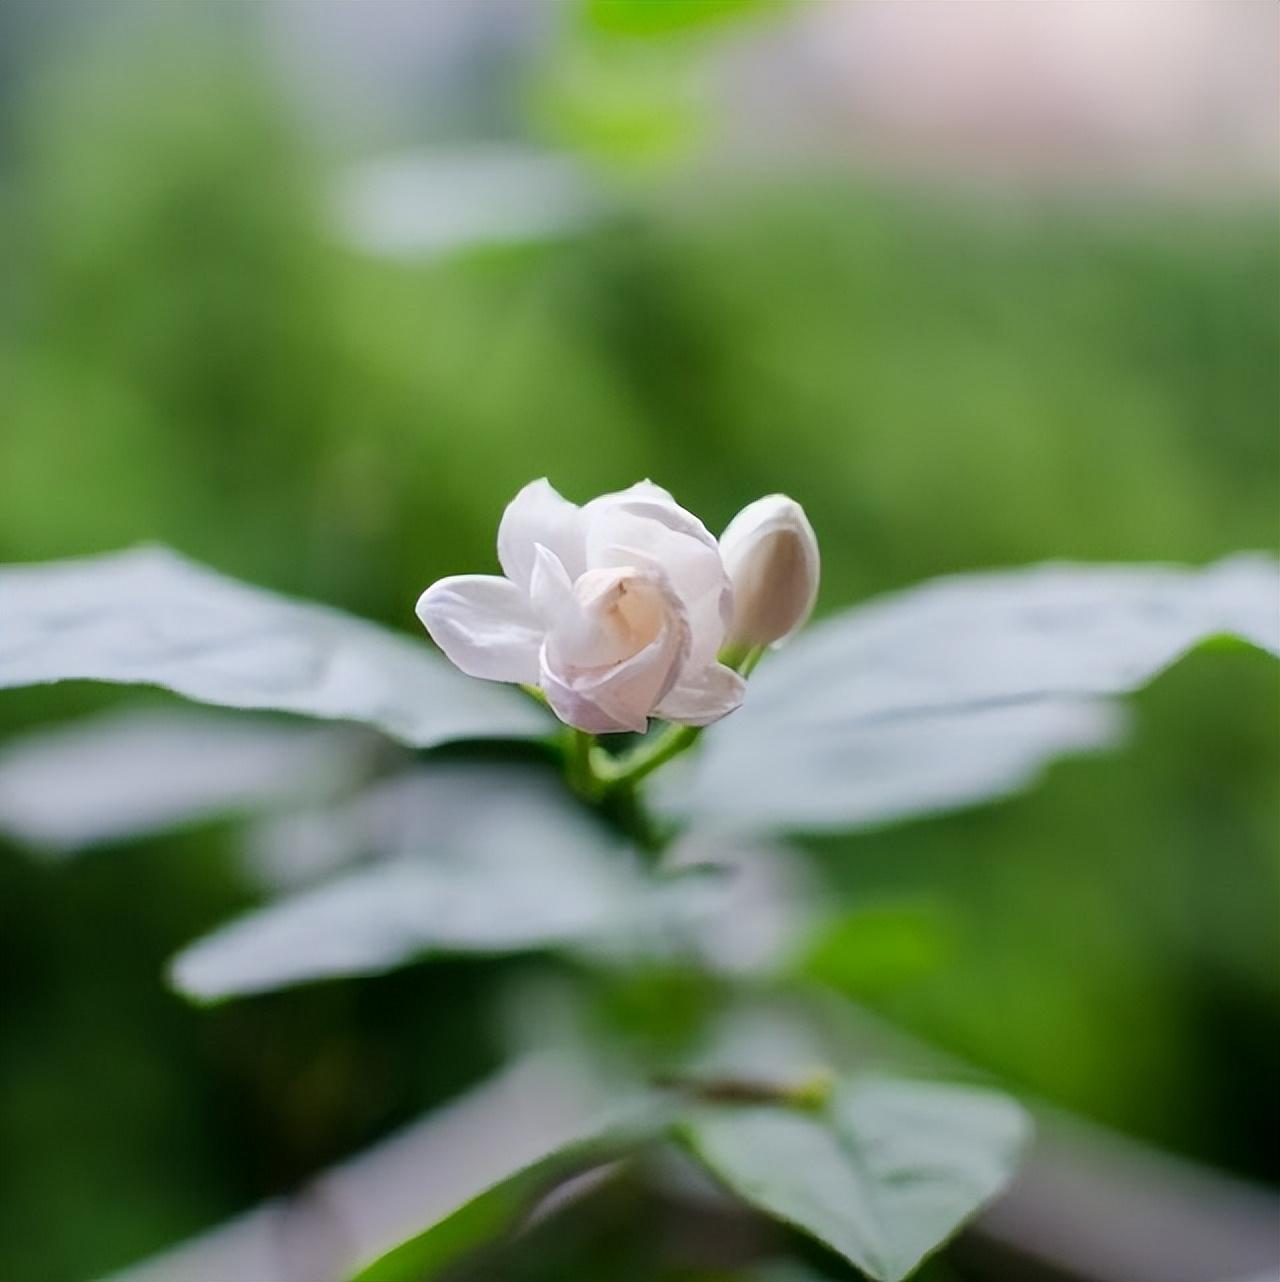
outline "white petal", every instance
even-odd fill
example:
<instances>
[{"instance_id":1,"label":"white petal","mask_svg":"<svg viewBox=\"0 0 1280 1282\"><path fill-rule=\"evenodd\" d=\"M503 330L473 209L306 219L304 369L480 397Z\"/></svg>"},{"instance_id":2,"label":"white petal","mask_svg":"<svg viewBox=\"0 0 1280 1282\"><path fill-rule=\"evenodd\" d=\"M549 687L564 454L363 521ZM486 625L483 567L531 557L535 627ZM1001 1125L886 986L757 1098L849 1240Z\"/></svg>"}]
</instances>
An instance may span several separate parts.
<instances>
[{"instance_id":1,"label":"white petal","mask_svg":"<svg viewBox=\"0 0 1280 1282\"><path fill-rule=\"evenodd\" d=\"M643 733L656 706L673 687L687 653L687 630L678 626L665 628L661 636L644 649L621 663L587 674L555 670L548 664L548 647L543 648L542 686L554 710L561 719L594 733L609 733L621 730Z\"/></svg>"},{"instance_id":2,"label":"white petal","mask_svg":"<svg viewBox=\"0 0 1280 1282\"><path fill-rule=\"evenodd\" d=\"M669 491L646 478L621 491L601 497L605 499L645 499L658 501L679 509L674 497Z\"/></svg>"},{"instance_id":3,"label":"white petal","mask_svg":"<svg viewBox=\"0 0 1280 1282\"><path fill-rule=\"evenodd\" d=\"M666 574L689 616L692 632L690 664L697 669L712 661L721 647L732 611L732 594L716 541L699 521L667 498L635 497L629 492L594 500L585 509L587 565L596 568L638 565L658 566ZM658 494L665 495L655 487L649 487Z\"/></svg>"},{"instance_id":4,"label":"white petal","mask_svg":"<svg viewBox=\"0 0 1280 1282\"><path fill-rule=\"evenodd\" d=\"M647 719L674 687L686 664L689 648L688 623L681 619L672 619L657 639L643 650L603 673L578 681L575 685L579 694L590 699L609 716L639 733L647 729Z\"/></svg>"},{"instance_id":5,"label":"white petal","mask_svg":"<svg viewBox=\"0 0 1280 1282\"><path fill-rule=\"evenodd\" d=\"M535 556L529 590L531 603L534 610L548 628L556 622L577 609L573 583L559 558L544 545L540 543L535 545Z\"/></svg>"},{"instance_id":6,"label":"white petal","mask_svg":"<svg viewBox=\"0 0 1280 1282\"><path fill-rule=\"evenodd\" d=\"M559 559L571 579L575 579L585 570L584 529L583 509L564 499L544 478L530 483L521 489L505 510L499 527L497 545L499 561L507 578L525 590L529 590L536 556L535 545L542 544Z\"/></svg>"},{"instance_id":7,"label":"white petal","mask_svg":"<svg viewBox=\"0 0 1280 1282\"><path fill-rule=\"evenodd\" d=\"M575 595L586 584L589 590L581 612L549 633L541 653L542 685L555 711L565 721L596 733L629 730L642 733L655 706L668 694L685 668L690 648L690 626L681 604L662 575L628 575L602 571L588 573L575 586ZM638 650L618 652L618 643L630 640L617 630L616 602L621 587L648 617L644 625L659 629ZM598 577L598 585L588 582Z\"/></svg>"},{"instance_id":8,"label":"white petal","mask_svg":"<svg viewBox=\"0 0 1280 1282\"><path fill-rule=\"evenodd\" d=\"M539 680L538 655L545 632L525 593L509 580L495 576L467 575L441 579L426 590L417 603L417 614L434 641L456 666L472 677L508 682L533 683Z\"/></svg>"},{"instance_id":9,"label":"white petal","mask_svg":"<svg viewBox=\"0 0 1280 1282\"><path fill-rule=\"evenodd\" d=\"M544 666L539 683L552 709L562 722L592 734L602 734L624 732L631 730L643 731L647 726L647 721L642 721L638 726L625 724L612 717L585 695L579 693L566 681Z\"/></svg>"},{"instance_id":10,"label":"white petal","mask_svg":"<svg viewBox=\"0 0 1280 1282\"><path fill-rule=\"evenodd\" d=\"M735 516L719 540L722 558L734 590L735 615L729 633L731 642L753 645L779 645L799 629L809 618L817 597L820 569L820 557L816 536L801 505L784 495L774 494L750 503Z\"/></svg>"},{"instance_id":11,"label":"white petal","mask_svg":"<svg viewBox=\"0 0 1280 1282\"><path fill-rule=\"evenodd\" d=\"M686 534L713 549L717 546L715 539L698 518L680 506L668 491L645 479L626 490L604 495L592 500L582 510L588 527L603 513L618 511L656 521L674 532Z\"/></svg>"},{"instance_id":12,"label":"white petal","mask_svg":"<svg viewBox=\"0 0 1280 1282\"><path fill-rule=\"evenodd\" d=\"M746 686L743 678L733 670L721 664L711 664L675 686L657 708L657 714L667 720L682 724L700 726L710 724L735 710L743 701Z\"/></svg>"}]
</instances>

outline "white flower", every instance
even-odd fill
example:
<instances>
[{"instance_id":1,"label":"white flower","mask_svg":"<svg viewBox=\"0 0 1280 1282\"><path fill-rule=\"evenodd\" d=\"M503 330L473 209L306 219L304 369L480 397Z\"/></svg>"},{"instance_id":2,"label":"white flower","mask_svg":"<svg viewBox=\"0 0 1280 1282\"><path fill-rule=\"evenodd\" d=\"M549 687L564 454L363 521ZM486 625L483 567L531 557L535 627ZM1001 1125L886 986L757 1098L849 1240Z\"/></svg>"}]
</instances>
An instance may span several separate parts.
<instances>
[{"instance_id":1,"label":"white flower","mask_svg":"<svg viewBox=\"0 0 1280 1282\"><path fill-rule=\"evenodd\" d=\"M505 510L498 532L498 557L505 577L470 575L447 577L430 586L418 602L417 613L436 643L459 669L478 678L539 686L560 719L589 733L645 731L650 714L687 725L705 725L733 711L742 701L745 683L735 671L716 662L732 611L732 591L716 541L696 518L678 506L669 493L647 481L579 506L566 501L545 479L526 485Z\"/></svg>"},{"instance_id":2,"label":"white flower","mask_svg":"<svg viewBox=\"0 0 1280 1282\"><path fill-rule=\"evenodd\" d=\"M817 595L820 567L817 539L801 505L784 495L771 495L757 500L740 511L721 536L720 549L734 592L734 614L728 637L732 644L754 646L777 644L799 629L811 614Z\"/></svg>"}]
</instances>

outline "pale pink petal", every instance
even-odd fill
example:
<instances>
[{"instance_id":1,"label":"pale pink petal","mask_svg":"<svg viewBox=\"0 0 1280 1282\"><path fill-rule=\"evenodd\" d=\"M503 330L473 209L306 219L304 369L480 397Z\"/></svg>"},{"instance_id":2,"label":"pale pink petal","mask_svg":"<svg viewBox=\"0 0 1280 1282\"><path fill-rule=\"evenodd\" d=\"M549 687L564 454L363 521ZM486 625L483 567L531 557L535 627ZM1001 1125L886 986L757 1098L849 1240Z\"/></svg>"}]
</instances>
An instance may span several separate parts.
<instances>
[{"instance_id":1,"label":"pale pink petal","mask_svg":"<svg viewBox=\"0 0 1280 1282\"><path fill-rule=\"evenodd\" d=\"M783 494L769 495L746 506L733 519L720 538L722 558L734 590L734 617L728 633L731 641L748 645L780 645L806 623L816 601L820 574L820 557L816 536L802 506Z\"/></svg>"},{"instance_id":2,"label":"pale pink petal","mask_svg":"<svg viewBox=\"0 0 1280 1282\"><path fill-rule=\"evenodd\" d=\"M560 720L571 726L592 734L602 734L623 732L637 728L617 721L587 697L577 692L572 686L544 665L540 677L539 683L552 709ZM648 722L642 722L640 728L644 729Z\"/></svg>"},{"instance_id":3,"label":"pale pink petal","mask_svg":"<svg viewBox=\"0 0 1280 1282\"><path fill-rule=\"evenodd\" d=\"M657 708L657 715L667 720L681 724L700 726L709 724L731 713L743 702L746 687L743 678L733 670L721 664L711 664L675 686Z\"/></svg>"},{"instance_id":4,"label":"pale pink petal","mask_svg":"<svg viewBox=\"0 0 1280 1282\"><path fill-rule=\"evenodd\" d=\"M531 604L540 618L548 627L577 609L573 583L559 558L544 545L540 543L535 545L535 558L529 588Z\"/></svg>"},{"instance_id":5,"label":"pale pink petal","mask_svg":"<svg viewBox=\"0 0 1280 1282\"><path fill-rule=\"evenodd\" d=\"M558 619L546 639L541 655L543 687L559 716L582 728L610 723L607 731L621 729L644 731L653 708L666 696L686 666L690 645L690 626L682 605L660 571L653 575L591 570L575 586L576 611Z\"/></svg>"},{"instance_id":6,"label":"pale pink petal","mask_svg":"<svg viewBox=\"0 0 1280 1282\"><path fill-rule=\"evenodd\" d=\"M673 496L669 491L646 478L621 491L605 496L601 496L602 500L617 500L621 499L630 500L640 499L655 500L679 509Z\"/></svg>"},{"instance_id":7,"label":"pale pink petal","mask_svg":"<svg viewBox=\"0 0 1280 1282\"><path fill-rule=\"evenodd\" d=\"M604 495L592 500L581 509L588 528L598 517L610 512L622 512L656 522L677 533L685 534L714 549L717 545L714 537L696 516L679 506L669 492L646 479L624 491Z\"/></svg>"},{"instance_id":8,"label":"pale pink petal","mask_svg":"<svg viewBox=\"0 0 1280 1282\"><path fill-rule=\"evenodd\" d=\"M691 665L699 668L712 661L720 650L732 612L732 590L714 538L692 517L677 507L643 501L614 501L596 508L587 506L587 561L593 567L662 567L688 614L692 631Z\"/></svg>"},{"instance_id":9,"label":"pale pink petal","mask_svg":"<svg viewBox=\"0 0 1280 1282\"><path fill-rule=\"evenodd\" d=\"M539 680L539 653L545 631L524 592L509 580L495 576L468 575L447 577L430 586L418 600L416 613L437 645L455 665L470 676L499 681L533 683Z\"/></svg>"},{"instance_id":10,"label":"pale pink petal","mask_svg":"<svg viewBox=\"0 0 1280 1282\"><path fill-rule=\"evenodd\" d=\"M689 649L688 625L683 619L673 618L653 642L628 659L601 672L582 677L574 682L576 692L594 703L611 718L638 732L647 728L647 719L673 688L685 665Z\"/></svg>"},{"instance_id":11,"label":"pale pink petal","mask_svg":"<svg viewBox=\"0 0 1280 1282\"><path fill-rule=\"evenodd\" d=\"M506 576L527 592L530 587L536 555L535 548L540 543L559 559L571 579L575 579L586 569L583 509L564 499L544 477L522 488L505 510L499 526L497 545L499 561Z\"/></svg>"}]
</instances>

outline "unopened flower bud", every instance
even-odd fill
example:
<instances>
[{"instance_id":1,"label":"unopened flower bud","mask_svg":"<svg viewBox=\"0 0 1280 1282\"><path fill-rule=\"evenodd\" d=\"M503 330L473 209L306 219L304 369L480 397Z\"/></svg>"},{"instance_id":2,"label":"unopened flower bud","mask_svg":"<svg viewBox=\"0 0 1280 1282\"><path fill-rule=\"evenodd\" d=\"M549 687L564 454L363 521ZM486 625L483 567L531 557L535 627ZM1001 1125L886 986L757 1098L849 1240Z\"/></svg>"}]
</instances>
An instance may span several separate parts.
<instances>
[{"instance_id":1,"label":"unopened flower bud","mask_svg":"<svg viewBox=\"0 0 1280 1282\"><path fill-rule=\"evenodd\" d=\"M737 514L726 529L720 542L722 556L734 591L734 611L728 639L731 645L761 646L777 644L801 627L810 615L817 595L820 565L817 539L801 505L783 495L771 495L753 502Z\"/></svg>"}]
</instances>

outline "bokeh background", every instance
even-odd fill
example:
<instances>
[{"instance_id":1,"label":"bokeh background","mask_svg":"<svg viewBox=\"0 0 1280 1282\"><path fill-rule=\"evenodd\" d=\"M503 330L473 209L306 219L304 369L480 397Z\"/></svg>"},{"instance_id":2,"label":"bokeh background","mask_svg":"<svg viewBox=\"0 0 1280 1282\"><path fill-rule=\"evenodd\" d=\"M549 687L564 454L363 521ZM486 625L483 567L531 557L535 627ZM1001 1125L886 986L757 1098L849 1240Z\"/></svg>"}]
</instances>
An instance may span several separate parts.
<instances>
[{"instance_id":1,"label":"bokeh background","mask_svg":"<svg viewBox=\"0 0 1280 1282\"><path fill-rule=\"evenodd\" d=\"M439 574L491 567L497 514L523 482L544 474L575 500L651 475L716 529L758 494L782 489L805 503L824 546L823 613L938 573L1059 558L1198 562L1280 541L1280 264L1276 236L1280 9L1250 0L1096 4L762 0L227 0L0 0L0 561L44 559L161 540L240 577L338 604L411 631L416 595ZM1028 796L954 816L810 845L823 872L855 902L929 928L897 935L874 968L828 950L828 981L907 1028L1031 1093L1176 1152L1262 1182L1280 1183L1279 678L1254 655L1233 652L1186 663L1137 700L1135 734L1122 753L1061 764ZM8 1282L77 1282L123 1265L283 1190L477 1079L501 1054L476 999L504 963L435 964L195 1011L163 986L166 958L256 895L234 859L235 830L213 826L50 864L0 844L0 1276ZM121 696L72 685L3 697L0 737L106 705Z\"/></svg>"}]
</instances>

